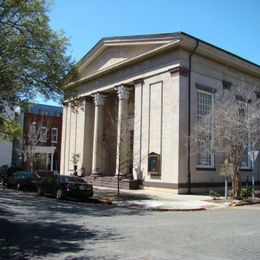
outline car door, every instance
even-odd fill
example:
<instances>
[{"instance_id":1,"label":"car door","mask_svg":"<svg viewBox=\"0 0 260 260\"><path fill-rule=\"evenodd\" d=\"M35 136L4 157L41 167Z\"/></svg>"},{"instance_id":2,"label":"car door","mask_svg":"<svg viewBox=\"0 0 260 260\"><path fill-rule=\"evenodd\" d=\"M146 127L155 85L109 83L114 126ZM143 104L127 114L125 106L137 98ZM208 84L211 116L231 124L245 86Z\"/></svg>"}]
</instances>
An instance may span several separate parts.
<instances>
[{"instance_id":1,"label":"car door","mask_svg":"<svg viewBox=\"0 0 260 260\"><path fill-rule=\"evenodd\" d=\"M20 173L16 172L18 173L13 173L9 178L8 176L7 182L9 186L16 186L17 184L18 179L20 175Z\"/></svg>"},{"instance_id":2,"label":"car door","mask_svg":"<svg viewBox=\"0 0 260 260\"><path fill-rule=\"evenodd\" d=\"M56 195L56 191L58 183L58 177L60 176L52 176L52 177L48 179L48 182L46 186L47 190L46 193L53 194L51 195Z\"/></svg>"}]
</instances>

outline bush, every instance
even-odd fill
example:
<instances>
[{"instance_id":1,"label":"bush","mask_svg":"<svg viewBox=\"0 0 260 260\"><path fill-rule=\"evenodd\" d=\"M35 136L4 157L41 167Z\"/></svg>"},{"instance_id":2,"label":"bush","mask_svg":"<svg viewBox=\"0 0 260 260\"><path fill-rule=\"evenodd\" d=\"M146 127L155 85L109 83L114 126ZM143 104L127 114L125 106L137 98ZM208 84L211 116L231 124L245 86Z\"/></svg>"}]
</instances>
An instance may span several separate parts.
<instances>
[{"instance_id":1,"label":"bush","mask_svg":"<svg viewBox=\"0 0 260 260\"><path fill-rule=\"evenodd\" d=\"M220 194L218 192L211 190L210 189L209 195L214 199L216 199L220 197Z\"/></svg>"},{"instance_id":2,"label":"bush","mask_svg":"<svg viewBox=\"0 0 260 260\"><path fill-rule=\"evenodd\" d=\"M247 198L251 196L252 190L248 187L243 187L241 188L240 197L243 198Z\"/></svg>"}]
</instances>

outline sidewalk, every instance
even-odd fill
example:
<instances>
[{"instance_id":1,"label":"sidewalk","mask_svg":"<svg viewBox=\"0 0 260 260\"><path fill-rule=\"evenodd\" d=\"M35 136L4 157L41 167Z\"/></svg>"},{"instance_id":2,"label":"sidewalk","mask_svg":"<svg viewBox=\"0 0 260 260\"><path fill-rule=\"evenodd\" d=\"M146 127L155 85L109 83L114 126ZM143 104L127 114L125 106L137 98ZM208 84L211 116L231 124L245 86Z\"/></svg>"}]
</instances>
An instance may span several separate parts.
<instances>
[{"instance_id":1,"label":"sidewalk","mask_svg":"<svg viewBox=\"0 0 260 260\"><path fill-rule=\"evenodd\" d=\"M217 204L210 196L198 195L178 195L170 190L153 189L137 190L120 190L120 197L117 196L117 190L105 188L98 187L94 187L94 198L95 198L105 203L107 203L122 207L135 208L145 209L149 210L166 211L192 211L212 209L227 207L230 205L230 202L222 200Z\"/></svg>"}]
</instances>

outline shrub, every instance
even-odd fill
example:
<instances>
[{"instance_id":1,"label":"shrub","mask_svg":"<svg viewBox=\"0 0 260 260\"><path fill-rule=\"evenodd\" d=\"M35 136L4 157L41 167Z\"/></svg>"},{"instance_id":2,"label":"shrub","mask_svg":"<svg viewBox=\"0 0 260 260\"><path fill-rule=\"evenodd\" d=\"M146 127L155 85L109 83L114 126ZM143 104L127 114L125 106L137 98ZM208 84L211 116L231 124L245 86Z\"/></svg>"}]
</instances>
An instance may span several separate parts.
<instances>
[{"instance_id":1,"label":"shrub","mask_svg":"<svg viewBox=\"0 0 260 260\"><path fill-rule=\"evenodd\" d=\"M76 166L78 163L80 159L80 154L76 153L73 153L72 158L72 160L71 160L74 166Z\"/></svg>"},{"instance_id":2,"label":"shrub","mask_svg":"<svg viewBox=\"0 0 260 260\"><path fill-rule=\"evenodd\" d=\"M251 188L247 187L243 187L241 188L240 197L242 198L246 198L250 197L252 192Z\"/></svg>"},{"instance_id":3,"label":"shrub","mask_svg":"<svg viewBox=\"0 0 260 260\"><path fill-rule=\"evenodd\" d=\"M216 199L220 197L220 194L218 192L211 190L210 189L209 195L214 199Z\"/></svg>"}]
</instances>

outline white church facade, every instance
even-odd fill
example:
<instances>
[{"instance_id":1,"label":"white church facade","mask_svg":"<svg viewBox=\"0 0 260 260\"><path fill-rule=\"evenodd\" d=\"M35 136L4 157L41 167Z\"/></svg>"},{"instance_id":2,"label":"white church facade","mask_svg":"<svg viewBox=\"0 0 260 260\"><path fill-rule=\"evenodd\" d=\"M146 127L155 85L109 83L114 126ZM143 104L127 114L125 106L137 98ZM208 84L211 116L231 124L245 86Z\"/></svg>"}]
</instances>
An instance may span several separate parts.
<instances>
[{"instance_id":1,"label":"white church facade","mask_svg":"<svg viewBox=\"0 0 260 260\"><path fill-rule=\"evenodd\" d=\"M73 170L72 154L79 154L78 168L82 175L92 175L112 176L118 174L136 179L141 177L144 187L155 187L173 189L179 193L194 192L223 186L223 176L219 175L220 158L209 150L200 155L193 153L187 138L191 133L199 112L198 106L206 111L213 103L215 93L227 88L239 86L245 84L260 91L260 70L259 66L217 47L184 33L178 33L103 38L88 52L78 64L79 72L79 79L75 82L65 86L65 92L72 93L80 105L75 107L75 103L67 99L64 104L63 116L61 163L61 174L71 174ZM243 171L242 180L251 176L253 171L249 163ZM255 165L256 183L260 181L259 157Z\"/></svg>"}]
</instances>

